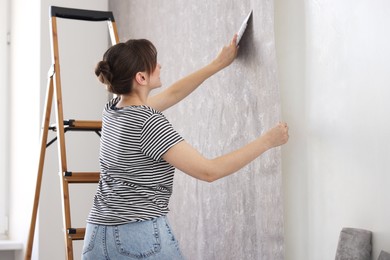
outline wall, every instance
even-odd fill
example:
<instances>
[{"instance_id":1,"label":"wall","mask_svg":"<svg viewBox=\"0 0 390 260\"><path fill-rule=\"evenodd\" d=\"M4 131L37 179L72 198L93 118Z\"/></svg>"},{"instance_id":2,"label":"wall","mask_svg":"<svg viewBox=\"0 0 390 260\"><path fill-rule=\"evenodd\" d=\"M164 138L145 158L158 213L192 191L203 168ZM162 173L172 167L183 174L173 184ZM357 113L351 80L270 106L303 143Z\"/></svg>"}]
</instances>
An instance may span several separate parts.
<instances>
[{"instance_id":1,"label":"wall","mask_svg":"<svg viewBox=\"0 0 390 260\"><path fill-rule=\"evenodd\" d=\"M301 260L308 259L308 252L310 249L308 246L308 196L308 174L307 165L308 161L307 140L307 124L306 89L309 87L305 85L306 65L305 54L306 46L306 32L305 28L306 24L304 1L283 1L275 0L275 34L276 50L278 61L278 66L283 119L288 122L290 129L290 139L288 144L283 147L282 154L283 189L284 197L285 243L285 252L287 260Z\"/></svg>"},{"instance_id":2,"label":"wall","mask_svg":"<svg viewBox=\"0 0 390 260\"><path fill-rule=\"evenodd\" d=\"M388 188L390 183L389 170L389 135L390 121L388 116L390 91L388 85L390 78L387 64L390 57L390 39L388 35L390 20L387 14L390 8L390 3L384 0L364 1L276 1L275 20L279 75L281 86L283 117L291 124L291 143L283 149L283 171L286 229L286 259L334 259L341 227L353 227L367 229L373 231L373 259L377 259L380 250L390 251L390 215L389 202L390 192Z\"/></svg>"},{"instance_id":3,"label":"wall","mask_svg":"<svg viewBox=\"0 0 390 260\"><path fill-rule=\"evenodd\" d=\"M280 117L279 91L277 79L273 29L273 1L175 1L155 1L110 1L110 7L114 12L118 24L121 40L132 38L147 38L154 42L158 50L158 60L162 66L161 77L165 88L176 80L211 61L223 45L228 43L249 11L253 9L253 19L240 46L240 54L232 66L209 79L194 93L176 107L168 110L166 114L180 134L191 144L207 157L212 158L242 146L279 121ZM189 259L283 259L283 216L281 186L280 149L273 149L234 175L210 184L195 180L180 172L176 173L174 187L169 216L181 245L184 255Z\"/></svg>"},{"instance_id":4,"label":"wall","mask_svg":"<svg viewBox=\"0 0 390 260\"><path fill-rule=\"evenodd\" d=\"M11 165L10 238L26 243L30 222L39 153L39 140L41 120L44 104L48 70L51 64L51 58L49 34L49 6L54 5L68 7L101 10L107 10L108 5L107 1L55 1L43 0L38 2L18 0L12 2L12 20L11 83L12 95L10 108L12 112ZM97 81L94 75L94 67L108 45L108 32L106 23L84 23L58 19L61 73L65 118L92 120L99 119L103 106L107 100L106 91ZM65 249L63 236L62 213L58 172L56 143L47 149L46 160L33 255L33 259L64 259ZM68 160L68 169L76 171L98 171L98 157L99 137L93 133L88 134L84 133L78 134L66 133ZM72 188L72 223L77 227L85 227L85 222L95 189L94 185L84 188L79 187ZM82 242L75 242L75 259L79 259ZM23 259L23 253L18 253L15 259Z\"/></svg>"}]
</instances>

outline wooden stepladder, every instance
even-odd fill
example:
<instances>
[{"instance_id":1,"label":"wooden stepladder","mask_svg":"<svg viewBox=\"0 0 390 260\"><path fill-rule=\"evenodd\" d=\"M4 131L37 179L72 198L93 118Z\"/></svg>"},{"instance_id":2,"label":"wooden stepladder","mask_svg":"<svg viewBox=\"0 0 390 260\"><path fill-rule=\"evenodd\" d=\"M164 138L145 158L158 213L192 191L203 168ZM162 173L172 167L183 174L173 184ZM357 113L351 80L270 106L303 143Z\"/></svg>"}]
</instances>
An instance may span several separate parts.
<instances>
[{"instance_id":1,"label":"wooden stepladder","mask_svg":"<svg viewBox=\"0 0 390 260\"><path fill-rule=\"evenodd\" d=\"M76 9L50 6L50 19L51 41L52 65L48 74L48 80L42 126L40 141L40 152L35 193L30 228L25 257L26 260L31 259L36 221L39 203L40 193L45 159L46 149L50 144L57 140L58 144L59 167L61 179L61 191L63 211L63 220L65 235L66 255L67 259L73 259L73 240L84 240L85 228L74 228L71 224L71 219L69 193L69 184L76 183L97 183L99 179L99 172L72 172L68 171L67 165L65 135L66 131L89 131L98 133L100 136L101 125L101 121L69 120L64 120L63 115L63 108L61 86L57 24L57 18L99 22L103 21L107 22L112 45L119 42L116 24L112 12ZM51 110L53 98L55 102L55 113L56 121L55 125L50 126L50 122ZM56 132L56 138L47 143L49 129Z\"/></svg>"}]
</instances>

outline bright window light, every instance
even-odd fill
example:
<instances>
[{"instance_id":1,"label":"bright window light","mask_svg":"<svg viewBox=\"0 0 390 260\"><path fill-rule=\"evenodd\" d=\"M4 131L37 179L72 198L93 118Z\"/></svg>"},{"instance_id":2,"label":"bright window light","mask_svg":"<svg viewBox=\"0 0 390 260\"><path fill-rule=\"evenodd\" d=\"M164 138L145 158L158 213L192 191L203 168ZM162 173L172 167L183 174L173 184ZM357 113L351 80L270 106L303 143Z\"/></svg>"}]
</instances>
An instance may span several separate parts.
<instances>
[{"instance_id":1,"label":"bright window light","mask_svg":"<svg viewBox=\"0 0 390 260\"><path fill-rule=\"evenodd\" d=\"M0 131L0 200L0 239L6 239L8 226L7 220L8 210L8 181L9 163L8 127L9 123L8 118L8 105L7 103L9 99L8 82L9 43L10 35L9 36L8 0L0 0L0 57L2 57L0 60L0 120L1 124Z\"/></svg>"}]
</instances>

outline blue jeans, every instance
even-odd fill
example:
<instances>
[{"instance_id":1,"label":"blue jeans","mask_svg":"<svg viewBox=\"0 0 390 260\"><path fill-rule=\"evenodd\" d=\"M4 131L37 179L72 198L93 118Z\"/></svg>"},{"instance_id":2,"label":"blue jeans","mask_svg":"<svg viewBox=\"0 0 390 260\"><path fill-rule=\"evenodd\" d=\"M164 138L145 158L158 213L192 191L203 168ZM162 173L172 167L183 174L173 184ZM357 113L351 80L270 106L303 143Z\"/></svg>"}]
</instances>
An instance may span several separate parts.
<instances>
[{"instance_id":1,"label":"blue jeans","mask_svg":"<svg viewBox=\"0 0 390 260\"><path fill-rule=\"evenodd\" d=\"M135 259L162 260L183 260L177 241L172 232L166 217L164 216L152 220L132 223L115 226L111 226L87 224L82 255L82 260L98 260L102 259L107 260Z\"/></svg>"}]
</instances>

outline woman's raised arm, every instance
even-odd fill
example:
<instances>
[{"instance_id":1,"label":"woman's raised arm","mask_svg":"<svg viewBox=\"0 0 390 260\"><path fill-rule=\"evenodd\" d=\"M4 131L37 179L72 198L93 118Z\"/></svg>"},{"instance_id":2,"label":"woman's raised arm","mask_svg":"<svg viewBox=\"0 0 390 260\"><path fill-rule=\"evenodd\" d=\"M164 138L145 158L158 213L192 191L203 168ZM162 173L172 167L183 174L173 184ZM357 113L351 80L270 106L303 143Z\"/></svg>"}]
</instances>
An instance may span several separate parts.
<instances>
[{"instance_id":1,"label":"woman's raised arm","mask_svg":"<svg viewBox=\"0 0 390 260\"><path fill-rule=\"evenodd\" d=\"M190 74L179 80L166 89L160 93L154 96L150 97L147 101L148 105L160 111L162 111L176 104L185 98L207 79L219 71L228 66L232 63L237 55L238 48L236 45L237 35L236 34L228 45L223 47L217 56L212 62L200 69Z\"/></svg>"}]
</instances>

